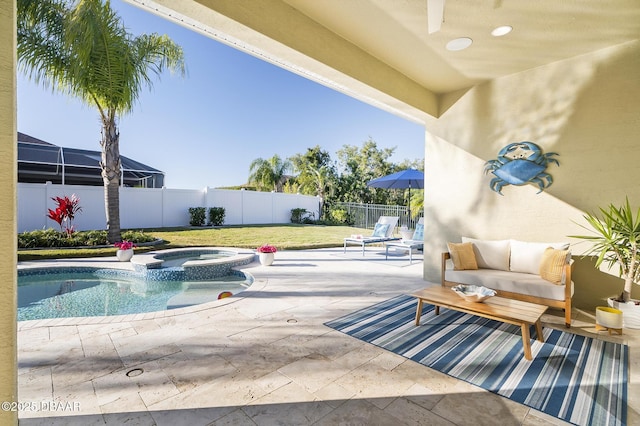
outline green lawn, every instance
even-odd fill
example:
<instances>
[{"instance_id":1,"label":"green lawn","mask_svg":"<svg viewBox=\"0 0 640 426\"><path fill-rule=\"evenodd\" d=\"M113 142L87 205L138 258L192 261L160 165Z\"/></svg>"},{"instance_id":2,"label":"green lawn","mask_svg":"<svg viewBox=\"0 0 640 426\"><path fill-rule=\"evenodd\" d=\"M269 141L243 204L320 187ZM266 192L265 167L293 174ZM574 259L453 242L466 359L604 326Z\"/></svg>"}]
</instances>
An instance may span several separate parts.
<instances>
[{"instance_id":1,"label":"green lawn","mask_svg":"<svg viewBox=\"0 0 640 426\"><path fill-rule=\"evenodd\" d=\"M344 237L354 234L370 235L371 230L341 226L298 225L227 226L218 228L188 229L160 229L146 230L145 232L165 242L160 245L139 247L134 250L138 252L168 248L208 246L232 247L253 249L267 243L274 245L280 250L293 250L342 246ZM112 247L102 248L93 248L18 250L18 261L79 257L108 256L114 255L116 249Z\"/></svg>"}]
</instances>

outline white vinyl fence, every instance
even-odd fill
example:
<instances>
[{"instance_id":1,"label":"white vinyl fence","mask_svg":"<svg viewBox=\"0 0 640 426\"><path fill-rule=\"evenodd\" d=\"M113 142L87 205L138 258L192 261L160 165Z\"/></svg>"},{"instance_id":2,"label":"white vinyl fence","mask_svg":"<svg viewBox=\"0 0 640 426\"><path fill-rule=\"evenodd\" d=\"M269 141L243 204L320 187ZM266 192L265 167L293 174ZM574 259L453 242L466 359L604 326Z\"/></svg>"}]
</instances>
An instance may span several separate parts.
<instances>
[{"instance_id":1,"label":"white vinyl fence","mask_svg":"<svg viewBox=\"0 0 640 426\"><path fill-rule=\"evenodd\" d=\"M315 219L319 218L320 198L296 194L257 192L244 190L226 190L207 188L202 190L153 188L140 188L120 187L120 210L121 228L126 229L155 228L189 226L189 207L225 207L225 225L290 223L291 209L302 208L314 214ZM55 209L56 203L50 198L77 195L82 211L76 217L73 224L77 230L99 230L106 229L106 218L104 208L104 187L92 186L18 183L17 191L18 207L18 232L58 227L57 223L47 217L48 209Z\"/></svg>"}]
</instances>

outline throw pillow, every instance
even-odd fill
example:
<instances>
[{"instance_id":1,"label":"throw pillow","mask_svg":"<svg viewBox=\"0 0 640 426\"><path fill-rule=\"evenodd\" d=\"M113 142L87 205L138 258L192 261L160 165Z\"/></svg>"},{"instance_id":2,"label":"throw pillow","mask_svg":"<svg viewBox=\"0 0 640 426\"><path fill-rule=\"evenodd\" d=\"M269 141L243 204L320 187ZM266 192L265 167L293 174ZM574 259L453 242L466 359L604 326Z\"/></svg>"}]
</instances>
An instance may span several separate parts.
<instances>
[{"instance_id":1,"label":"throw pillow","mask_svg":"<svg viewBox=\"0 0 640 426\"><path fill-rule=\"evenodd\" d=\"M541 261L544 251L549 247L561 250L569 250L569 243L560 242L556 243L525 242L516 240L510 240L510 270L513 272L521 272L539 275Z\"/></svg>"},{"instance_id":2,"label":"throw pillow","mask_svg":"<svg viewBox=\"0 0 640 426\"><path fill-rule=\"evenodd\" d=\"M448 248L455 270L473 270L478 269L478 267L472 243L447 243Z\"/></svg>"},{"instance_id":3,"label":"throw pillow","mask_svg":"<svg viewBox=\"0 0 640 426\"><path fill-rule=\"evenodd\" d=\"M510 244L510 240L480 240L466 237L462 237L462 242L469 242L473 243L473 246L478 268L483 268L509 271Z\"/></svg>"},{"instance_id":4,"label":"throw pillow","mask_svg":"<svg viewBox=\"0 0 640 426\"><path fill-rule=\"evenodd\" d=\"M386 237L387 232L390 224L386 224L376 223L374 229L372 236L375 237Z\"/></svg>"},{"instance_id":5,"label":"throw pillow","mask_svg":"<svg viewBox=\"0 0 640 426\"><path fill-rule=\"evenodd\" d=\"M539 273L542 278L555 284L561 285L564 277L564 267L568 262L570 258L570 254L569 250L560 250L549 247L544 251L539 268Z\"/></svg>"}]
</instances>

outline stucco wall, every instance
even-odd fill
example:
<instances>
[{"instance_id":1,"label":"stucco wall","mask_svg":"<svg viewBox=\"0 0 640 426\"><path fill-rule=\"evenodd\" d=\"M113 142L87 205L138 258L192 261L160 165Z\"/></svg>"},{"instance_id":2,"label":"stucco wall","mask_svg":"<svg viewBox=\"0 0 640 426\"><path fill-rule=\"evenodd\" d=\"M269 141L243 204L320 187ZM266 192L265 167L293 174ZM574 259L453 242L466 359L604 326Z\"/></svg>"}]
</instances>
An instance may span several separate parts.
<instances>
[{"instance_id":1,"label":"stucco wall","mask_svg":"<svg viewBox=\"0 0 640 426\"><path fill-rule=\"evenodd\" d=\"M0 378L0 401L17 401L16 321L17 298L16 285L16 271L17 253L15 249L16 243L16 205L11 201L15 199L17 174L16 134L16 84L15 51L16 34L14 1L0 2L0 198L6 201L0 210L0 246L4 248L0 261L0 323ZM0 410L0 425L17 424L17 412L13 411Z\"/></svg>"},{"instance_id":2,"label":"stucco wall","mask_svg":"<svg viewBox=\"0 0 640 426\"><path fill-rule=\"evenodd\" d=\"M494 239L512 238L529 241L571 241L573 254L582 254L587 244L567 236L586 233L575 222L583 223L582 214L613 202L619 205L627 195L634 206L640 204L640 161L640 42L636 41L495 80L443 99L446 110L439 119L429 119L426 123L426 171L425 214L428 230L425 265L425 280L439 282L440 252L445 250L447 241L459 242L461 236ZM488 187L492 176L483 174L485 161L496 158L499 150L507 144L518 141L531 141L541 146L545 152L557 152L560 166L550 165L548 169L554 180L553 185L539 195L533 186L506 186L501 197ZM574 274L576 306L589 309L603 303L603 298L621 292L623 282L595 270L590 264L591 260L574 256L576 263Z\"/></svg>"}]
</instances>

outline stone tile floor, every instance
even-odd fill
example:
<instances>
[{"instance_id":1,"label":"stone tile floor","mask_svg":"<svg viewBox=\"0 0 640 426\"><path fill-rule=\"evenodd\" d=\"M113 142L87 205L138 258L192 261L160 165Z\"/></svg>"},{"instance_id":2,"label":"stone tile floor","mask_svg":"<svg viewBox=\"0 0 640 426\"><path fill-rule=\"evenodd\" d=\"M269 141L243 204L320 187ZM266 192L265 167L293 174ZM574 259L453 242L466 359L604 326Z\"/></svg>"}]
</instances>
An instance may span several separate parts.
<instances>
[{"instance_id":1,"label":"stone tile floor","mask_svg":"<svg viewBox=\"0 0 640 426\"><path fill-rule=\"evenodd\" d=\"M421 254L409 265L408 256L391 256L385 262L383 249L369 247L364 258L358 248L349 248L346 255L341 248L303 251L280 251L270 268L254 263L244 268L256 278L253 286L236 297L185 309L132 316L19 322L18 329L19 399L24 409L19 414L21 425L337 425L557 425L566 423L330 329L322 323L379 301L423 287ZM626 343L631 347L628 424L640 424L640 380L635 348L640 346L640 331L626 330L621 337L595 332L593 314L576 310L573 331ZM549 311L542 325L563 328L562 312ZM109 259L86 259L73 261L82 264L105 263L118 267L129 267Z\"/></svg>"}]
</instances>

